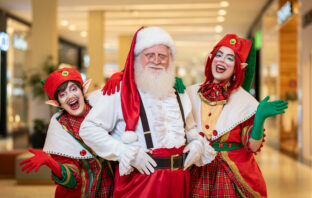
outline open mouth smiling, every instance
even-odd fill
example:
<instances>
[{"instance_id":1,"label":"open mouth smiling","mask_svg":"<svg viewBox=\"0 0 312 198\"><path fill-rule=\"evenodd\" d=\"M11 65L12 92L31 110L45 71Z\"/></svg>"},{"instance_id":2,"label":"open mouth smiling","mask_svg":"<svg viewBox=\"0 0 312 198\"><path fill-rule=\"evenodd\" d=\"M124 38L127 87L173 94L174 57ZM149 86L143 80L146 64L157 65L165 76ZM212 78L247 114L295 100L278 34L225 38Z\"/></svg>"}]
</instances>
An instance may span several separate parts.
<instances>
[{"instance_id":1,"label":"open mouth smiling","mask_svg":"<svg viewBox=\"0 0 312 198\"><path fill-rule=\"evenodd\" d=\"M216 72L218 73L222 73L226 71L226 67L218 64L216 67Z\"/></svg>"},{"instance_id":2,"label":"open mouth smiling","mask_svg":"<svg viewBox=\"0 0 312 198\"><path fill-rule=\"evenodd\" d=\"M79 109L80 106L79 101L78 99L75 99L71 100L71 101L67 103L70 107L72 110L76 110Z\"/></svg>"}]
</instances>

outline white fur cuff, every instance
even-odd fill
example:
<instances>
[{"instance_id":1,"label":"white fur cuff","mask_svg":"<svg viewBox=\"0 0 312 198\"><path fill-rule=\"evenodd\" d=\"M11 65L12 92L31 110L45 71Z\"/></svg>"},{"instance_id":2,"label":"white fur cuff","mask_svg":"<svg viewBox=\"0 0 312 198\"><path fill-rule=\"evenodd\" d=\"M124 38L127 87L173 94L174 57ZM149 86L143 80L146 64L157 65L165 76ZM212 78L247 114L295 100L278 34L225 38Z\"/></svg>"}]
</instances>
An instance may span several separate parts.
<instances>
[{"instance_id":1,"label":"white fur cuff","mask_svg":"<svg viewBox=\"0 0 312 198\"><path fill-rule=\"evenodd\" d=\"M128 131L124 132L121 136L121 139L123 143L127 144L135 142L138 140L137 134L133 131Z\"/></svg>"}]
</instances>

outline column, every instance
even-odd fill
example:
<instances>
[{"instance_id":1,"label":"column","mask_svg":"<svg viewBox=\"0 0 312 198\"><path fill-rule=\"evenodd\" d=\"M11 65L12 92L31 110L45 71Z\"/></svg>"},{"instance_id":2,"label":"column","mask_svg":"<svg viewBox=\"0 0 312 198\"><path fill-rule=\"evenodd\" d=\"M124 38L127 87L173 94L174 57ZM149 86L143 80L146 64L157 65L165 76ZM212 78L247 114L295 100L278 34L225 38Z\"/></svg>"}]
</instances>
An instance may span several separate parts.
<instances>
[{"instance_id":1,"label":"column","mask_svg":"<svg viewBox=\"0 0 312 198\"><path fill-rule=\"evenodd\" d=\"M87 77L88 79L92 79L92 82L89 89L89 92L93 91L102 87L104 83L104 74L103 72L104 62L104 13L103 11L90 11L88 14L88 54L90 58L90 63L88 68L87 69Z\"/></svg>"},{"instance_id":2,"label":"column","mask_svg":"<svg viewBox=\"0 0 312 198\"><path fill-rule=\"evenodd\" d=\"M48 0L44 1L40 0L32 0L32 16L33 16L31 36L31 64L30 73L37 73L39 72L43 74L42 78L45 78L43 68L44 63L48 57L52 57L53 64L57 64L58 56L58 39L57 16L57 0ZM33 121L36 119L41 119L48 123L51 117L51 111L48 105L46 105L44 100L48 100L39 97L33 98L32 91L30 87L29 98L29 115L30 131L33 131Z\"/></svg>"},{"instance_id":3,"label":"column","mask_svg":"<svg viewBox=\"0 0 312 198\"><path fill-rule=\"evenodd\" d=\"M118 39L118 45L119 49L118 54L118 63L120 67L120 70L124 69L124 65L126 61L130 48L132 40L132 35L120 35Z\"/></svg>"}]
</instances>

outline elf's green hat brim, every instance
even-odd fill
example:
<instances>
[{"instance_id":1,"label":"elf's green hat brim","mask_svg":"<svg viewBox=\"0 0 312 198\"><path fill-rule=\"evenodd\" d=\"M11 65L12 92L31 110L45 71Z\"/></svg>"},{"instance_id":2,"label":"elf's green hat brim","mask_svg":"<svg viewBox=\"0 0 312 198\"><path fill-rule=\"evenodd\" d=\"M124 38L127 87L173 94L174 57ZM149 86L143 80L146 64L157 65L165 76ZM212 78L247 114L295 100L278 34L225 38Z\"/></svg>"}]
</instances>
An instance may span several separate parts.
<instances>
[{"instance_id":1,"label":"elf's green hat brim","mask_svg":"<svg viewBox=\"0 0 312 198\"><path fill-rule=\"evenodd\" d=\"M245 70L245 75L244 80L242 84L242 88L244 88L248 93L251 87L255 71L256 61L256 51L254 46L254 42L250 39L249 39L252 43L252 45L248 56L246 62L248 64Z\"/></svg>"}]
</instances>

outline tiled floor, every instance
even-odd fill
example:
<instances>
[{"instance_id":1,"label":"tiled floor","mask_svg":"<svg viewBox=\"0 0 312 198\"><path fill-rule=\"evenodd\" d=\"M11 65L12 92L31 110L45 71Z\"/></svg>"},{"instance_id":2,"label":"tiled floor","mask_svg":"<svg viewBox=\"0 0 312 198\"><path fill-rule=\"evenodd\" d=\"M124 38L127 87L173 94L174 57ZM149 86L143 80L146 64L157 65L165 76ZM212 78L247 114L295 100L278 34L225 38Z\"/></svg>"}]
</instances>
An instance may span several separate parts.
<instances>
[{"instance_id":1,"label":"tiled floor","mask_svg":"<svg viewBox=\"0 0 312 198\"><path fill-rule=\"evenodd\" d=\"M312 198L312 168L302 164L288 157L283 155L271 148L267 146L263 150L260 155L257 155L257 159L267 184L268 192L268 196L274 198L292 198L296 197L305 198ZM0 198L37 198L54 197L55 186L49 185L40 185L42 186L34 185L28 186L20 185L16 185L14 180L0 180Z\"/></svg>"}]
</instances>

